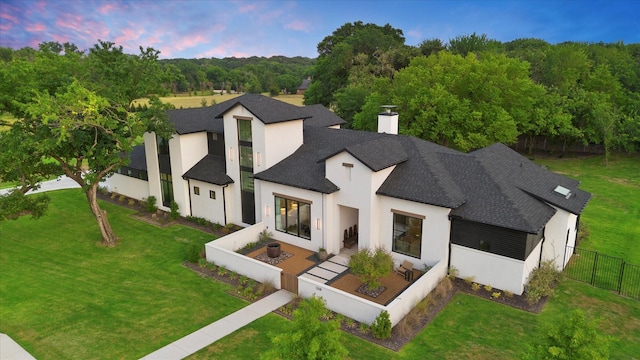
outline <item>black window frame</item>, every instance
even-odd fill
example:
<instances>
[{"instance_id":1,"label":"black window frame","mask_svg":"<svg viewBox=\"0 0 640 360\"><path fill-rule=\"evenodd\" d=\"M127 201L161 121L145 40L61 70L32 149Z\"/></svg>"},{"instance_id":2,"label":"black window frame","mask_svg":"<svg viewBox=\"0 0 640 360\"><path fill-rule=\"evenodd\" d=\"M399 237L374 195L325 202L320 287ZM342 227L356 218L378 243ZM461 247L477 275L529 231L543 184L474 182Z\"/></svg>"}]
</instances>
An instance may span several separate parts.
<instances>
[{"instance_id":1,"label":"black window frame","mask_svg":"<svg viewBox=\"0 0 640 360\"><path fill-rule=\"evenodd\" d=\"M393 215L392 220L392 252L416 258L421 258L423 238L422 237L425 217L396 212L392 212ZM419 226L413 223L413 221L419 221ZM417 252L414 250L412 252L412 247L415 249L417 243Z\"/></svg>"},{"instance_id":2,"label":"black window frame","mask_svg":"<svg viewBox=\"0 0 640 360\"><path fill-rule=\"evenodd\" d=\"M275 225L276 231L282 232L294 236L311 241L311 202L303 200L284 197L282 196L274 196L274 208L276 211L276 218ZM301 221L301 216L302 209L308 209L308 222ZM296 220L293 223L289 224L290 217Z\"/></svg>"}]
</instances>

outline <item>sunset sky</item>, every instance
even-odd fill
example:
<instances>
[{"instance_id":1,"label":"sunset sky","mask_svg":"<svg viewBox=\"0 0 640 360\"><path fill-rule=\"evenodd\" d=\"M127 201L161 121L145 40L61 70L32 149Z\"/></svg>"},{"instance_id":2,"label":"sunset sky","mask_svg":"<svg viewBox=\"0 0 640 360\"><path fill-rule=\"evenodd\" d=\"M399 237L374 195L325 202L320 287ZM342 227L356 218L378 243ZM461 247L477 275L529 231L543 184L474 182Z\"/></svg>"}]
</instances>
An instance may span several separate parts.
<instances>
[{"instance_id":1,"label":"sunset sky","mask_svg":"<svg viewBox=\"0 0 640 360\"><path fill-rule=\"evenodd\" d=\"M381 25L389 24L403 31L408 45L416 45L426 39L439 38L445 42L455 36L476 33L504 42L520 38L540 38L552 43L568 41L640 43L640 0L615 1L562 1L558 0L536 1L375 1L300 0L296 1L219 1L205 0L105 1L59 0L42 1L20 0L0 0L0 46L16 49L27 46L37 48L39 43L47 41L72 42L82 49L90 48L98 39L112 41L130 53L138 53L138 46L151 47L161 51L160 58L181 58L270 56L275 55L317 57L317 43L345 23L359 21Z\"/></svg>"}]
</instances>

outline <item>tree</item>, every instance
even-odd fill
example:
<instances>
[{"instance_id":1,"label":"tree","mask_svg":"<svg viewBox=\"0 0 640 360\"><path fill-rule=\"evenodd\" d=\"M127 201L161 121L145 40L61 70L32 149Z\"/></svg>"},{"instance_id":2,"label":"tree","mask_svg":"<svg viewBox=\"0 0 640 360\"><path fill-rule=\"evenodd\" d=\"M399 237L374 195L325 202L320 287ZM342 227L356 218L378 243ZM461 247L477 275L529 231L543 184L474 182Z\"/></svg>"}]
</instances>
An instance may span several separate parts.
<instances>
[{"instance_id":1,"label":"tree","mask_svg":"<svg viewBox=\"0 0 640 360\"><path fill-rule=\"evenodd\" d=\"M360 278L367 286L371 290L378 288L380 286L379 279L389 274L393 269L393 260L390 254L383 248L377 248L373 250L366 248L359 250L350 258L349 267L352 273Z\"/></svg>"},{"instance_id":2,"label":"tree","mask_svg":"<svg viewBox=\"0 0 640 360\"><path fill-rule=\"evenodd\" d=\"M305 359L309 360L342 359L349 353L341 342L342 336L339 331L340 323L334 319L322 322L319 318L325 313L325 302L322 298L314 296L301 301L298 308L293 313L293 321L289 329L285 332L272 338L273 347L269 352L262 355L261 359Z\"/></svg>"},{"instance_id":3,"label":"tree","mask_svg":"<svg viewBox=\"0 0 640 360\"><path fill-rule=\"evenodd\" d=\"M575 309L560 323L550 326L546 332L541 344L529 347L524 358L533 360L544 359L596 360L609 358L609 349L610 337L602 334L598 329L596 322L586 320L584 311L580 309Z\"/></svg>"},{"instance_id":4,"label":"tree","mask_svg":"<svg viewBox=\"0 0 640 360\"><path fill-rule=\"evenodd\" d=\"M30 81L16 84L13 94L31 94L31 96L19 96L9 107L18 120L12 126L22 131L11 131L7 133L15 142L20 132L30 140L16 150L30 151L28 146L34 147L42 159L55 159L55 173L62 172L81 186L100 229L103 245L114 246L117 238L112 230L105 211L100 208L96 198L99 182L129 161L125 155L146 131L154 131L163 136L169 137L173 130L166 119L165 106L155 97L151 97L151 107L144 111L130 112L131 101L146 95L159 92L164 78L155 60L159 52L149 48L141 49L138 56L124 54L121 47L115 47L113 43L101 42L90 51L88 56L77 56L70 58L41 51L37 51L34 62L24 61L14 66L22 69ZM56 64L59 61L73 66L56 67L63 72L54 78L40 79L33 75L48 69L40 69L41 64Z\"/></svg>"},{"instance_id":5,"label":"tree","mask_svg":"<svg viewBox=\"0 0 640 360\"><path fill-rule=\"evenodd\" d=\"M488 51L498 52L497 50L501 49L502 45L500 42L488 38L486 34L477 35L475 32L470 35L461 35L449 40L448 48L452 53L464 56L470 53L478 53Z\"/></svg>"}]
</instances>

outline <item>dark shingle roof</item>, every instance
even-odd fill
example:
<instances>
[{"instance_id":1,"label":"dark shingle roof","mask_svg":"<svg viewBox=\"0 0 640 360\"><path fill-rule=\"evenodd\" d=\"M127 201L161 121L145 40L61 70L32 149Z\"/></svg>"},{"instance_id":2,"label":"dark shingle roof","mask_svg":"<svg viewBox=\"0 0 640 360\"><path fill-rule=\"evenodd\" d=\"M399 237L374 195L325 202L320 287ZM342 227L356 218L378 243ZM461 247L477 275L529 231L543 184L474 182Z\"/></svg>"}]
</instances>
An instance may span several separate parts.
<instances>
[{"instance_id":1,"label":"dark shingle roof","mask_svg":"<svg viewBox=\"0 0 640 360\"><path fill-rule=\"evenodd\" d=\"M130 161L127 167L134 169L141 170L147 170L146 156L145 149L144 145L139 145L134 147L130 153L128 154Z\"/></svg>"},{"instance_id":2,"label":"dark shingle roof","mask_svg":"<svg viewBox=\"0 0 640 360\"><path fill-rule=\"evenodd\" d=\"M264 96L257 94L244 94L244 95L231 99L220 104L216 117L220 117L236 105L240 104L248 110L264 123L268 124L288 121L305 119L312 116L303 108Z\"/></svg>"},{"instance_id":3,"label":"dark shingle roof","mask_svg":"<svg viewBox=\"0 0 640 360\"><path fill-rule=\"evenodd\" d=\"M311 79L303 79L301 83L297 89L300 90L307 90L311 82Z\"/></svg>"},{"instance_id":4,"label":"dark shingle roof","mask_svg":"<svg viewBox=\"0 0 640 360\"><path fill-rule=\"evenodd\" d=\"M206 107L183 109L176 109L168 110L169 121L173 124L175 129L178 134L186 134L205 131L219 133L223 133L223 123L222 119L216 119L216 117L224 103Z\"/></svg>"},{"instance_id":5,"label":"dark shingle roof","mask_svg":"<svg viewBox=\"0 0 640 360\"><path fill-rule=\"evenodd\" d=\"M183 178L187 179L192 179L218 185L224 185L233 183L233 181L226 173L226 169L225 158L221 156L212 155L208 154L184 174Z\"/></svg>"},{"instance_id":6,"label":"dark shingle roof","mask_svg":"<svg viewBox=\"0 0 640 360\"><path fill-rule=\"evenodd\" d=\"M304 110L309 113L311 117L304 120L304 124L308 126L322 127L326 127L345 124L347 122L341 118L333 112L321 104L317 104L313 105L304 106Z\"/></svg>"}]
</instances>

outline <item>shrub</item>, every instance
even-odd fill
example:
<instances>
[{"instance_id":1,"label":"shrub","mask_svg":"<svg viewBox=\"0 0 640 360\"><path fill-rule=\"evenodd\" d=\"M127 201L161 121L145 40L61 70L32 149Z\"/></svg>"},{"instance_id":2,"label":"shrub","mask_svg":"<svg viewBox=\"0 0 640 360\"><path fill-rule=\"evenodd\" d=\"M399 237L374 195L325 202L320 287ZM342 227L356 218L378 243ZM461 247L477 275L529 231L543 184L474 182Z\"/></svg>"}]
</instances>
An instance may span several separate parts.
<instances>
[{"instance_id":1,"label":"shrub","mask_svg":"<svg viewBox=\"0 0 640 360\"><path fill-rule=\"evenodd\" d=\"M448 275L447 275L450 280L452 280L458 277L459 275L459 271L456 267L452 266L451 266L448 271Z\"/></svg>"},{"instance_id":2,"label":"shrub","mask_svg":"<svg viewBox=\"0 0 640 360\"><path fill-rule=\"evenodd\" d=\"M465 283L470 284L474 282L475 280L475 276L469 276L464 278Z\"/></svg>"},{"instance_id":3,"label":"shrub","mask_svg":"<svg viewBox=\"0 0 640 360\"><path fill-rule=\"evenodd\" d=\"M259 234L259 243L264 243L270 240L273 235L273 233L267 231L269 230L265 229Z\"/></svg>"},{"instance_id":4,"label":"shrub","mask_svg":"<svg viewBox=\"0 0 640 360\"><path fill-rule=\"evenodd\" d=\"M212 229L215 231L219 231L222 227L222 226L219 222L215 222L214 224L213 222Z\"/></svg>"},{"instance_id":5,"label":"shrub","mask_svg":"<svg viewBox=\"0 0 640 360\"><path fill-rule=\"evenodd\" d=\"M529 277L529 281L525 287L525 294L527 299L530 304L538 303L542 297L549 296L554 292L552 287L554 283L561 280L562 273L557 270L552 260L540 263L540 266L532 271Z\"/></svg>"},{"instance_id":6,"label":"shrub","mask_svg":"<svg viewBox=\"0 0 640 360\"><path fill-rule=\"evenodd\" d=\"M126 196L125 195L121 195L118 197L118 201L120 202L124 202L126 200Z\"/></svg>"},{"instance_id":7,"label":"shrub","mask_svg":"<svg viewBox=\"0 0 640 360\"><path fill-rule=\"evenodd\" d=\"M445 277L438 284L432 292L434 296L441 299L445 297L453 287L452 281L449 278Z\"/></svg>"},{"instance_id":8,"label":"shrub","mask_svg":"<svg viewBox=\"0 0 640 360\"><path fill-rule=\"evenodd\" d=\"M498 291L499 292L493 292L491 296L495 299L501 298L499 297L503 294L502 293Z\"/></svg>"},{"instance_id":9,"label":"shrub","mask_svg":"<svg viewBox=\"0 0 640 360\"><path fill-rule=\"evenodd\" d=\"M129 199L128 202L128 206L134 206L136 202L134 199Z\"/></svg>"},{"instance_id":10,"label":"shrub","mask_svg":"<svg viewBox=\"0 0 640 360\"><path fill-rule=\"evenodd\" d=\"M476 283L473 283L471 287L473 291L478 291L480 288L481 287L480 284Z\"/></svg>"},{"instance_id":11,"label":"shrub","mask_svg":"<svg viewBox=\"0 0 640 360\"><path fill-rule=\"evenodd\" d=\"M368 334L371 329L369 325L365 323L360 323L359 326L359 331L364 334Z\"/></svg>"},{"instance_id":12,"label":"shrub","mask_svg":"<svg viewBox=\"0 0 640 360\"><path fill-rule=\"evenodd\" d=\"M270 281L266 280L264 281L258 285L258 292L263 293L268 293L272 292L275 288L275 285Z\"/></svg>"},{"instance_id":13,"label":"shrub","mask_svg":"<svg viewBox=\"0 0 640 360\"><path fill-rule=\"evenodd\" d=\"M145 209L146 207L147 212L152 213L156 212L158 208L157 205L157 200L155 196L149 196L146 200L146 204Z\"/></svg>"},{"instance_id":14,"label":"shrub","mask_svg":"<svg viewBox=\"0 0 640 360\"><path fill-rule=\"evenodd\" d=\"M187 249L187 253L185 259L189 262L194 263L198 263L200 258L201 258L201 246L200 246L196 244L190 244Z\"/></svg>"},{"instance_id":15,"label":"shrub","mask_svg":"<svg viewBox=\"0 0 640 360\"><path fill-rule=\"evenodd\" d=\"M513 292L506 290L503 291L505 297L510 298L514 296Z\"/></svg>"},{"instance_id":16,"label":"shrub","mask_svg":"<svg viewBox=\"0 0 640 360\"><path fill-rule=\"evenodd\" d=\"M390 319L389 314L386 310L382 310L371 325L372 334L375 338L380 339L387 339L391 337L391 323Z\"/></svg>"},{"instance_id":17,"label":"shrub","mask_svg":"<svg viewBox=\"0 0 640 360\"><path fill-rule=\"evenodd\" d=\"M484 289L488 292L491 292L493 288L492 287L491 285L484 285Z\"/></svg>"},{"instance_id":18,"label":"shrub","mask_svg":"<svg viewBox=\"0 0 640 360\"><path fill-rule=\"evenodd\" d=\"M218 275L221 276L226 276L228 273L228 271L225 266L219 266L217 272Z\"/></svg>"},{"instance_id":19,"label":"shrub","mask_svg":"<svg viewBox=\"0 0 640 360\"><path fill-rule=\"evenodd\" d=\"M393 270L393 260L390 254L383 248L376 248L375 252L365 248L358 251L351 257L348 265L352 273L357 276L366 284L369 289L377 289L380 285L378 279L387 275Z\"/></svg>"},{"instance_id":20,"label":"shrub","mask_svg":"<svg viewBox=\"0 0 640 360\"><path fill-rule=\"evenodd\" d=\"M114 192L110 194L112 195L110 197L113 201L117 196L118 198L118 194Z\"/></svg>"},{"instance_id":21,"label":"shrub","mask_svg":"<svg viewBox=\"0 0 640 360\"><path fill-rule=\"evenodd\" d=\"M180 216L179 209L179 205L173 199L170 204L170 218L173 220L177 220Z\"/></svg>"},{"instance_id":22,"label":"shrub","mask_svg":"<svg viewBox=\"0 0 640 360\"><path fill-rule=\"evenodd\" d=\"M346 318L344 321L345 327L349 329L352 329L356 327L356 325L355 321L351 318Z\"/></svg>"},{"instance_id":23,"label":"shrub","mask_svg":"<svg viewBox=\"0 0 640 360\"><path fill-rule=\"evenodd\" d=\"M593 321L586 320L584 311L580 309L575 309L560 323L548 326L543 337L541 342L534 346L529 346L524 358L527 359L570 359L574 360L609 359L609 346L611 341L611 337L603 334L598 330L597 324Z\"/></svg>"}]
</instances>

